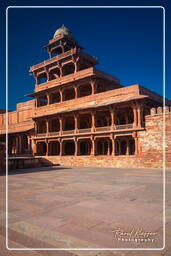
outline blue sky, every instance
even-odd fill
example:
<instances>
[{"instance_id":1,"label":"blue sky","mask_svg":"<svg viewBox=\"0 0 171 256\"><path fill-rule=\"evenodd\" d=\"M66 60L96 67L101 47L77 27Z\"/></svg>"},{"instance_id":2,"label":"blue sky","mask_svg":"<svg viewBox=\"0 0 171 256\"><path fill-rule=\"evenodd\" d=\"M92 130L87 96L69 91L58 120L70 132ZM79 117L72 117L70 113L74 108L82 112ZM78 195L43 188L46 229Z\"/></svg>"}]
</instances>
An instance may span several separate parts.
<instances>
[{"instance_id":1,"label":"blue sky","mask_svg":"<svg viewBox=\"0 0 171 256\"><path fill-rule=\"evenodd\" d=\"M30 93L34 90L35 82L33 76L29 75L29 67L42 61L48 58L47 52L41 47L47 44L52 37L56 29L64 23L71 31L77 41L86 49L83 50L91 55L98 57L100 64L96 67L120 79L122 85L128 85L138 83L162 95L163 87L163 75L162 71L163 59L163 42L162 38L163 30L163 10L160 8L110 8L103 9L95 8L80 8L76 9L66 8L68 9L47 8L43 9L39 8L10 8L8 12L9 31L8 50L9 56L8 60L9 66L9 109L14 110L16 103L28 100L24 95ZM171 93L168 87L166 87L167 98L171 98ZM5 102L3 97L0 108L4 107ZM47 5L46 1L40 1L41 5ZM166 82L169 81L169 76L166 72ZM53 1L52 5L58 5L58 3ZM160 1L156 1L157 5L161 5Z\"/></svg>"}]
</instances>

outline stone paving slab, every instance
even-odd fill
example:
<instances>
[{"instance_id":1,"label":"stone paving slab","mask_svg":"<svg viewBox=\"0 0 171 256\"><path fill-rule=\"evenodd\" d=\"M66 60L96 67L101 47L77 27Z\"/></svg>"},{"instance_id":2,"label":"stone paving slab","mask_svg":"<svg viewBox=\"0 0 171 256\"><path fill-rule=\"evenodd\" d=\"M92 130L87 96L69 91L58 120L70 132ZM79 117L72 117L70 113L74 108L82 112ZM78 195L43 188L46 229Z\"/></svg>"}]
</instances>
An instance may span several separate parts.
<instances>
[{"instance_id":1,"label":"stone paving slab","mask_svg":"<svg viewBox=\"0 0 171 256\"><path fill-rule=\"evenodd\" d=\"M62 247L67 248L132 248L154 248L158 248L162 247L163 223L162 224L163 202L162 191L163 187L162 182L162 170L148 169L125 169L103 168L74 168L49 167L36 169L15 171L9 175L9 246L18 248L31 247L58 248ZM171 192L171 172L167 171L166 188L166 237L167 247L162 251L123 251L119 250L115 251L84 251L78 250L60 251L37 251L23 252L27 256L52 255L70 256L75 255L82 256L86 255L95 256L99 255L110 256L114 255L121 256L147 255L156 256L171 256L171 202L170 198ZM135 229L141 228L145 231L157 232L157 235L153 243L117 241L112 230L120 227L125 233ZM0 201L0 217L1 231L0 235L2 239L0 246L2 247L4 256L17 255L24 255L19 251L10 251L5 248L5 200ZM0 192L5 195L5 177L1 176L1 183Z\"/></svg>"}]
</instances>

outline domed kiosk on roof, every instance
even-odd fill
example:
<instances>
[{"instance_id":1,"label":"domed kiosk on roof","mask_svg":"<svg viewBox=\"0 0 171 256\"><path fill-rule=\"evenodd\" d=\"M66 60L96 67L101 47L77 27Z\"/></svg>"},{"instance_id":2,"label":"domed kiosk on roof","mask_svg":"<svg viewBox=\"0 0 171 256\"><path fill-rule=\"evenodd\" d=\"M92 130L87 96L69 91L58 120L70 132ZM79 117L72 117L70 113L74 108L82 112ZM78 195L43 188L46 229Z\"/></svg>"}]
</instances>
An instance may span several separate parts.
<instances>
[{"instance_id":1,"label":"domed kiosk on roof","mask_svg":"<svg viewBox=\"0 0 171 256\"><path fill-rule=\"evenodd\" d=\"M58 29L57 29L53 37L54 38L55 38L63 34L64 35L71 37L72 37L71 31L66 27L65 28L64 24Z\"/></svg>"}]
</instances>

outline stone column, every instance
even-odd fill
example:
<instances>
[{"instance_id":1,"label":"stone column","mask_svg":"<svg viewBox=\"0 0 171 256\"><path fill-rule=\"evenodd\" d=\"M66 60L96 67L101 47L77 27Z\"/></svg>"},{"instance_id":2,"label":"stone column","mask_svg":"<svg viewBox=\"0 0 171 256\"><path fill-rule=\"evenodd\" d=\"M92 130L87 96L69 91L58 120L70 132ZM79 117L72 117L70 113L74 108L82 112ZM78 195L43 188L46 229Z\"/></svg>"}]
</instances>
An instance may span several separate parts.
<instances>
[{"instance_id":1,"label":"stone column","mask_svg":"<svg viewBox=\"0 0 171 256\"><path fill-rule=\"evenodd\" d=\"M95 140L93 136L91 139L92 144L91 153L92 156L95 156Z\"/></svg>"},{"instance_id":2,"label":"stone column","mask_svg":"<svg viewBox=\"0 0 171 256\"><path fill-rule=\"evenodd\" d=\"M61 89L59 90L60 96L60 102L64 101L63 100L63 90Z\"/></svg>"},{"instance_id":3,"label":"stone column","mask_svg":"<svg viewBox=\"0 0 171 256\"><path fill-rule=\"evenodd\" d=\"M63 120L61 116L59 118L59 123L60 127L59 134L62 135L63 127Z\"/></svg>"},{"instance_id":4,"label":"stone column","mask_svg":"<svg viewBox=\"0 0 171 256\"><path fill-rule=\"evenodd\" d=\"M16 152L14 153L18 154L19 152L19 139L17 135L15 138L16 143L15 141L16 145Z\"/></svg>"},{"instance_id":5,"label":"stone column","mask_svg":"<svg viewBox=\"0 0 171 256\"><path fill-rule=\"evenodd\" d=\"M137 126L137 108L135 104L132 104L133 112L134 120L133 127L136 128Z\"/></svg>"},{"instance_id":6,"label":"stone column","mask_svg":"<svg viewBox=\"0 0 171 256\"><path fill-rule=\"evenodd\" d=\"M115 156L115 139L113 135L112 138L112 156Z\"/></svg>"},{"instance_id":7,"label":"stone column","mask_svg":"<svg viewBox=\"0 0 171 256\"><path fill-rule=\"evenodd\" d=\"M139 154L138 153L138 138L136 137L134 137L135 143L135 155Z\"/></svg>"},{"instance_id":8,"label":"stone column","mask_svg":"<svg viewBox=\"0 0 171 256\"><path fill-rule=\"evenodd\" d=\"M108 138L108 148L107 155L110 155L110 140Z\"/></svg>"},{"instance_id":9,"label":"stone column","mask_svg":"<svg viewBox=\"0 0 171 256\"><path fill-rule=\"evenodd\" d=\"M48 136L49 132L49 121L50 120L46 119L46 136Z\"/></svg>"},{"instance_id":10,"label":"stone column","mask_svg":"<svg viewBox=\"0 0 171 256\"><path fill-rule=\"evenodd\" d=\"M31 144L32 148L31 148L33 156L37 155L36 154L37 148L36 141L34 140L33 139Z\"/></svg>"},{"instance_id":11,"label":"stone column","mask_svg":"<svg viewBox=\"0 0 171 256\"><path fill-rule=\"evenodd\" d=\"M48 82L49 80L49 74L48 70L44 71L46 72L47 80Z\"/></svg>"},{"instance_id":12,"label":"stone column","mask_svg":"<svg viewBox=\"0 0 171 256\"><path fill-rule=\"evenodd\" d=\"M96 80L95 79L91 79L90 82L92 90L92 95L96 93Z\"/></svg>"},{"instance_id":13,"label":"stone column","mask_svg":"<svg viewBox=\"0 0 171 256\"><path fill-rule=\"evenodd\" d=\"M127 138L126 143L126 155L129 155L129 140Z\"/></svg>"},{"instance_id":14,"label":"stone column","mask_svg":"<svg viewBox=\"0 0 171 256\"><path fill-rule=\"evenodd\" d=\"M78 154L78 145L77 138L74 139L75 143L75 154L73 155L77 156Z\"/></svg>"},{"instance_id":15,"label":"stone column","mask_svg":"<svg viewBox=\"0 0 171 256\"><path fill-rule=\"evenodd\" d=\"M74 86L75 94L75 98L78 98L78 90L77 86Z\"/></svg>"},{"instance_id":16,"label":"stone column","mask_svg":"<svg viewBox=\"0 0 171 256\"><path fill-rule=\"evenodd\" d=\"M60 154L58 155L62 156L63 154L63 141L62 140L58 141L60 142Z\"/></svg>"},{"instance_id":17,"label":"stone column","mask_svg":"<svg viewBox=\"0 0 171 256\"><path fill-rule=\"evenodd\" d=\"M91 131L94 132L95 130L95 113L96 112L92 111L92 126Z\"/></svg>"},{"instance_id":18,"label":"stone column","mask_svg":"<svg viewBox=\"0 0 171 256\"><path fill-rule=\"evenodd\" d=\"M46 143L46 156L50 155L49 154L49 144L47 140L45 141Z\"/></svg>"},{"instance_id":19,"label":"stone column","mask_svg":"<svg viewBox=\"0 0 171 256\"><path fill-rule=\"evenodd\" d=\"M75 129L74 132L77 133L78 131L78 115L76 114L74 114L75 125Z\"/></svg>"},{"instance_id":20,"label":"stone column","mask_svg":"<svg viewBox=\"0 0 171 256\"><path fill-rule=\"evenodd\" d=\"M47 94L47 105L51 104L50 103L50 96L51 95Z\"/></svg>"},{"instance_id":21,"label":"stone column","mask_svg":"<svg viewBox=\"0 0 171 256\"><path fill-rule=\"evenodd\" d=\"M113 130L115 126L115 109L111 107L110 109L111 117L111 129Z\"/></svg>"},{"instance_id":22,"label":"stone column","mask_svg":"<svg viewBox=\"0 0 171 256\"><path fill-rule=\"evenodd\" d=\"M142 121L141 118L142 117L141 112L141 106L139 105L137 109L138 121L138 127L141 127L142 122L140 121Z\"/></svg>"}]
</instances>

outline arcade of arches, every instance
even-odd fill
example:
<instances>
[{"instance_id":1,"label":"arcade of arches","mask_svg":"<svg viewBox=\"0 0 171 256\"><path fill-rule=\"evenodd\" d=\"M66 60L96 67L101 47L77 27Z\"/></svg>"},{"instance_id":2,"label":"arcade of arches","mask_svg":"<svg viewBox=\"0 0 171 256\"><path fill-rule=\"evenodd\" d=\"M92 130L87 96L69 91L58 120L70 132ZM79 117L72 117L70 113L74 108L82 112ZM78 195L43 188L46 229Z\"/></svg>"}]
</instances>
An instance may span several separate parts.
<instances>
[{"instance_id":1,"label":"arcade of arches","mask_svg":"<svg viewBox=\"0 0 171 256\"><path fill-rule=\"evenodd\" d=\"M130 135L126 136L117 136L115 139L110 137L97 137L93 139L91 138L68 139L45 140L41 140L36 142L36 155L53 156L53 155L64 156L75 155L75 156L98 155L111 155L115 156L124 155L132 155L136 154L137 147L136 142L136 140Z\"/></svg>"}]
</instances>

